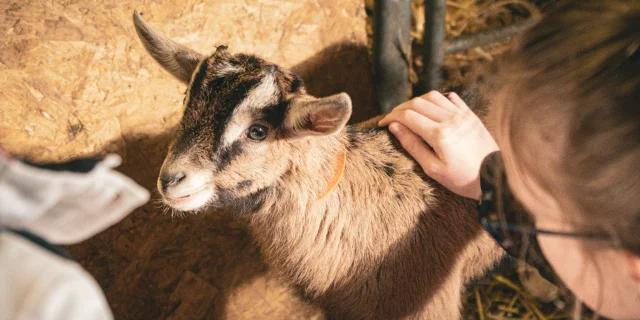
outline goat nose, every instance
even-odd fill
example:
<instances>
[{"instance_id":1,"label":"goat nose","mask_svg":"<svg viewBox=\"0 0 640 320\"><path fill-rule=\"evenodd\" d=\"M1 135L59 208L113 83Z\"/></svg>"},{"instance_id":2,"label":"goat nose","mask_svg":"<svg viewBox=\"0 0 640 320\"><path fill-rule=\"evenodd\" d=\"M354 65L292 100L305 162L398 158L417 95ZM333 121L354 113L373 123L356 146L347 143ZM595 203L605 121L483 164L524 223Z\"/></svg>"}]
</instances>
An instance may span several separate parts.
<instances>
[{"instance_id":1,"label":"goat nose","mask_svg":"<svg viewBox=\"0 0 640 320\"><path fill-rule=\"evenodd\" d=\"M170 174L166 173L162 174L160 178L162 186L164 192L166 192L167 188L174 185L178 183L186 178L186 174L183 172L176 172L178 173Z\"/></svg>"}]
</instances>

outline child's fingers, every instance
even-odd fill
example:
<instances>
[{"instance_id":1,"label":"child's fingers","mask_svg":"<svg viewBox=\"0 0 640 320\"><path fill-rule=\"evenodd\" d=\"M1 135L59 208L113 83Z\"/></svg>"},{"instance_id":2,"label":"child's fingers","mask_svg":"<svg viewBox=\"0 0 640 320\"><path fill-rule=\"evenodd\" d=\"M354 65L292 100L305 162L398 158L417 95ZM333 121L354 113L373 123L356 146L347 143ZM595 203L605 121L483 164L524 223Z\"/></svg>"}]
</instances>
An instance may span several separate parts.
<instances>
[{"instance_id":1,"label":"child's fingers","mask_svg":"<svg viewBox=\"0 0 640 320\"><path fill-rule=\"evenodd\" d=\"M420 97L444 109L454 113L458 113L459 109L446 97L439 92L434 90Z\"/></svg>"},{"instance_id":2,"label":"child's fingers","mask_svg":"<svg viewBox=\"0 0 640 320\"><path fill-rule=\"evenodd\" d=\"M451 117L453 114L452 112L446 109L440 107L420 97L416 97L404 103L397 107L394 111L397 109L399 111L410 109L415 111L437 122L441 122Z\"/></svg>"},{"instance_id":3,"label":"child's fingers","mask_svg":"<svg viewBox=\"0 0 640 320\"><path fill-rule=\"evenodd\" d=\"M389 125L389 129L399 141L407 152L420 164L427 175L432 175L437 168L442 165L441 161L433 151L426 144L422 138L400 123L394 122Z\"/></svg>"},{"instance_id":4,"label":"child's fingers","mask_svg":"<svg viewBox=\"0 0 640 320\"><path fill-rule=\"evenodd\" d=\"M449 111L439 107L424 99L417 97L403 103L395 108L390 114L397 114L407 110L412 110L419 114L432 120L437 122L441 122L451 117L452 113ZM379 126L387 126L390 122L387 114L387 117L382 119L379 123Z\"/></svg>"},{"instance_id":5,"label":"child's fingers","mask_svg":"<svg viewBox=\"0 0 640 320\"><path fill-rule=\"evenodd\" d=\"M400 111L396 112L395 111L386 116L379 124L381 126L386 126L393 122L398 122L409 128L410 130L424 138L428 132L437 129L438 123L420 114L415 111L410 109Z\"/></svg>"},{"instance_id":6,"label":"child's fingers","mask_svg":"<svg viewBox=\"0 0 640 320\"><path fill-rule=\"evenodd\" d=\"M457 107L464 110L469 108L463 100L454 92L448 94L448 96L451 102Z\"/></svg>"}]
</instances>

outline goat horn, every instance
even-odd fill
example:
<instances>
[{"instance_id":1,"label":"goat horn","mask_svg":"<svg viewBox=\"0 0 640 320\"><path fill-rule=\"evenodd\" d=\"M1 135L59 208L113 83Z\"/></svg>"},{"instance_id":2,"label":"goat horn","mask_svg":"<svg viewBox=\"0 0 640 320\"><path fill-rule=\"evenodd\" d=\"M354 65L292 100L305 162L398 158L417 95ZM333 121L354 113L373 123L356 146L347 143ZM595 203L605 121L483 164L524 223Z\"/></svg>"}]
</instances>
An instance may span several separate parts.
<instances>
[{"instance_id":1,"label":"goat horn","mask_svg":"<svg viewBox=\"0 0 640 320\"><path fill-rule=\"evenodd\" d=\"M144 21L138 11L134 10L133 18L135 29L147 52L161 65L169 72L177 78L185 83L189 83L192 74L199 62L204 58L201 54L173 41L154 29Z\"/></svg>"}]
</instances>

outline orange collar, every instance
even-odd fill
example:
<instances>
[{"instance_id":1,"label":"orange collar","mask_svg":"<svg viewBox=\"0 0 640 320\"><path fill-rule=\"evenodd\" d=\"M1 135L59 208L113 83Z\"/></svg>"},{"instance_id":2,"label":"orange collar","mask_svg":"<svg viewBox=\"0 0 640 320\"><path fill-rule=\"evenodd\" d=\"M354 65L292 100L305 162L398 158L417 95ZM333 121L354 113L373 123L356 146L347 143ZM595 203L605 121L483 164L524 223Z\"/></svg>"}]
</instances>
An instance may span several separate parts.
<instances>
[{"instance_id":1,"label":"orange collar","mask_svg":"<svg viewBox=\"0 0 640 320\"><path fill-rule=\"evenodd\" d=\"M336 156L336 165L334 169L334 173L331 179L327 183L328 185L327 190L318 197L317 200L321 200L333 191L333 190L342 178L344 172L346 160L346 152L342 152Z\"/></svg>"}]
</instances>

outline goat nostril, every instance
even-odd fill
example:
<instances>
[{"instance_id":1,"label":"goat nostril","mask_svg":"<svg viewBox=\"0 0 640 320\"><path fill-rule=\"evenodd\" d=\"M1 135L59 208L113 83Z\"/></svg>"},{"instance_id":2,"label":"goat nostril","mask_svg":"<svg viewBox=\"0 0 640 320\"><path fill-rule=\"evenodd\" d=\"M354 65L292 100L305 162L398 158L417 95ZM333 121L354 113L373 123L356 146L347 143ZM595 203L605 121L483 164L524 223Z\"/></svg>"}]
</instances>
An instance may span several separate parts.
<instances>
[{"instance_id":1,"label":"goat nostril","mask_svg":"<svg viewBox=\"0 0 640 320\"><path fill-rule=\"evenodd\" d=\"M186 174L183 172L178 172L174 174L163 174L160 179L162 183L163 189L166 191L167 188L180 182L186 178Z\"/></svg>"},{"instance_id":2,"label":"goat nostril","mask_svg":"<svg viewBox=\"0 0 640 320\"><path fill-rule=\"evenodd\" d=\"M186 174L183 172L179 172L174 175L173 176L173 181L176 181L173 183L177 183L185 179L186 178Z\"/></svg>"}]
</instances>

